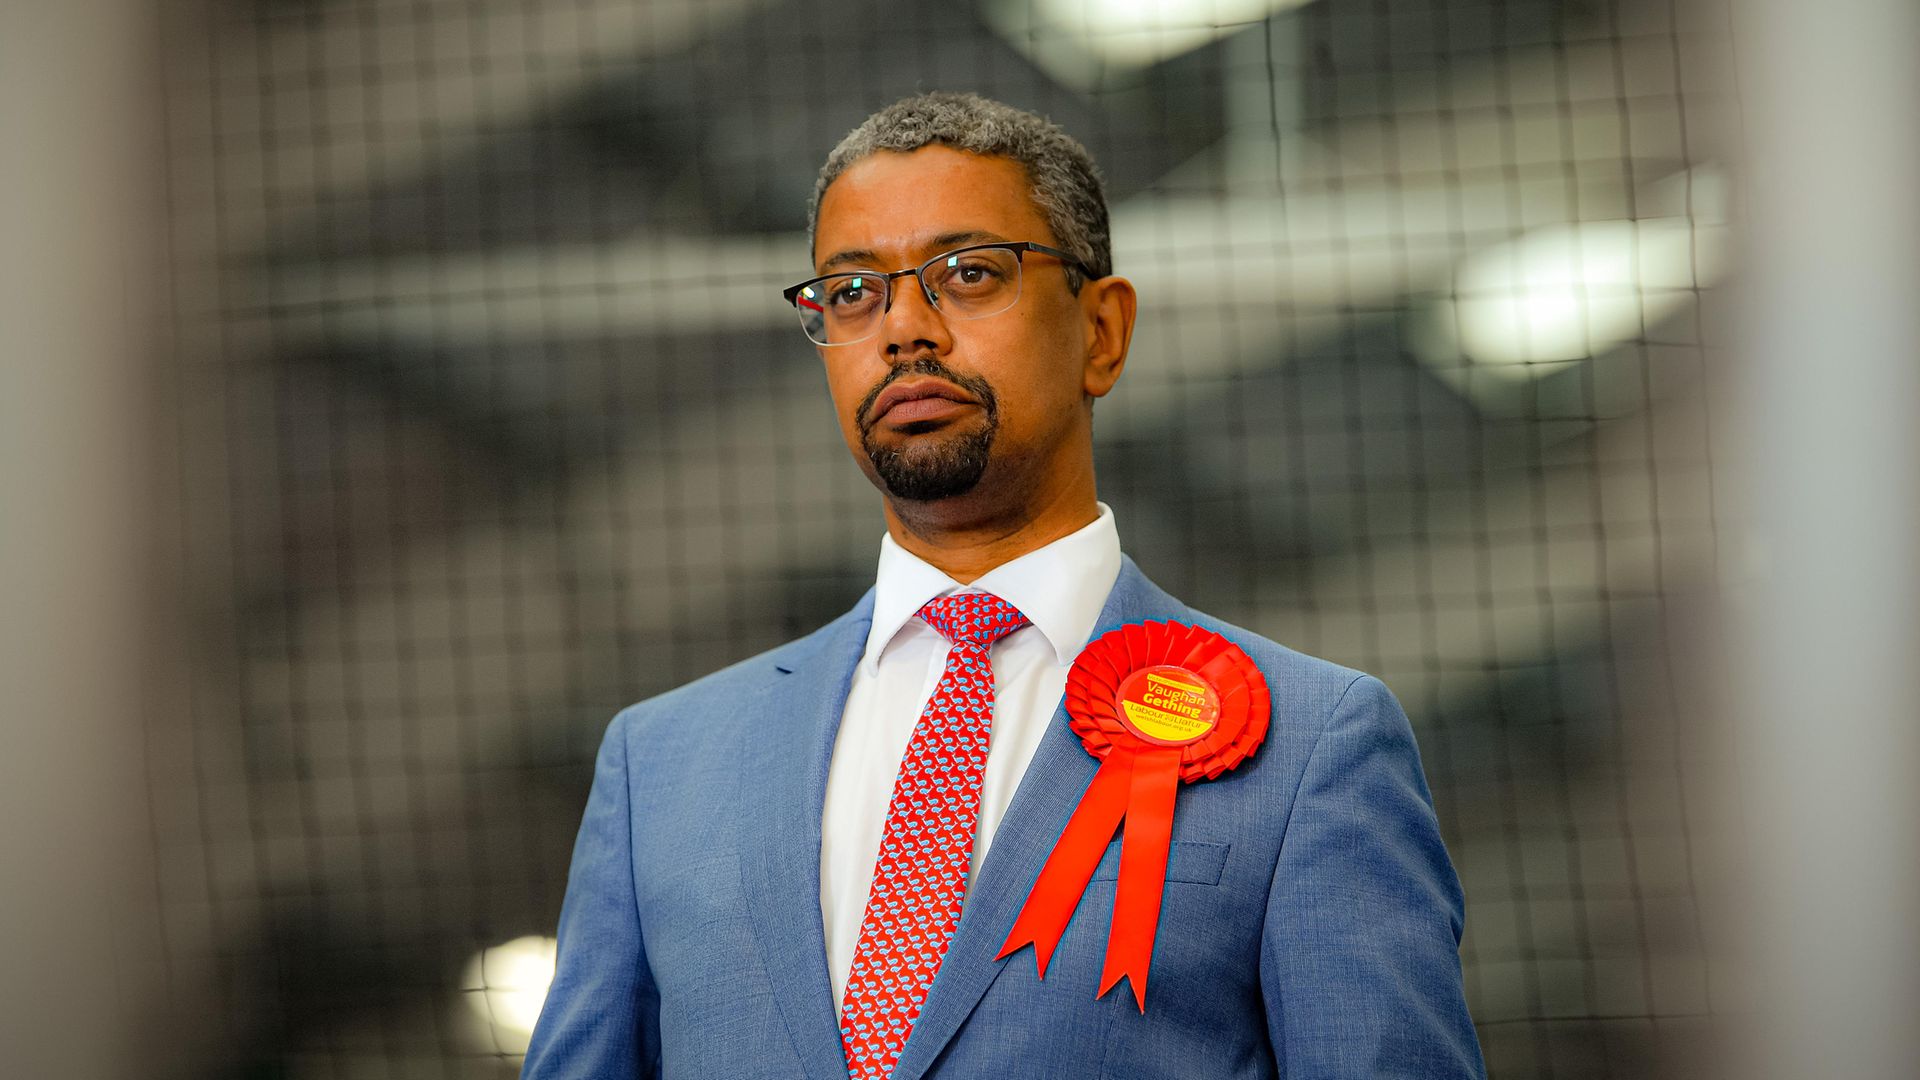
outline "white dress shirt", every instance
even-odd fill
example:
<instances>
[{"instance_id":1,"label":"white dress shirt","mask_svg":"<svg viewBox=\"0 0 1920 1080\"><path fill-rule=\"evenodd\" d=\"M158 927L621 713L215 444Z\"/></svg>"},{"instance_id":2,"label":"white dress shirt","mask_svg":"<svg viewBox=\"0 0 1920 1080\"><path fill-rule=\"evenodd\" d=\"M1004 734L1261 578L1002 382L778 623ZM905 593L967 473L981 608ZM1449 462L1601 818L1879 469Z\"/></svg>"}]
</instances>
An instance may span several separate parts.
<instances>
[{"instance_id":1,"label":"white dress shirt","mask_svg":"<svg viewBox=\"0 0 1920 1080\"><path fill-rule=\"evenodd\" d=\"M888 534L882 537L870 635L851 683L830 766L823 809L820 896L836 1016L841 1008L880 846L888 804L909 739L945 665L950 643L915 615L927 601L955 592L988 591L1022 611L1030 623L997 641L991 648L995 701L977 828L967 882L969 892L1000 820L1062 698L1069 668L1089 641L1121 566L1121 551L1111 508L1099 502L1099 518L1077 531L997 567L965 587L900 546Z\"/></svg>"}]
</instances>

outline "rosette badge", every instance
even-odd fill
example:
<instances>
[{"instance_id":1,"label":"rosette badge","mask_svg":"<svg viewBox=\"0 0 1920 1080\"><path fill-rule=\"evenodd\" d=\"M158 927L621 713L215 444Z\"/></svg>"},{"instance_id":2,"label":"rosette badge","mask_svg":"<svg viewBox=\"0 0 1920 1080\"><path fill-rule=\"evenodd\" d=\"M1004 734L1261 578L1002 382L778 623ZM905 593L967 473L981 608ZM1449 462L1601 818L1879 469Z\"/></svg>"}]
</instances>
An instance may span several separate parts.
<instances>
[{"instance_id":1,"label":"rosette badge","mask_svg":"<svg viewBox=\"0 0 1920 1080\"><path fill-rule=\"evenodd\" d=\"M1041 977L1113 833L1124 822L1120 865L1099 996L1127 976L1143 1013L1148 972L1164 887L1176 791L1180 783L1214 778L1245 760L1265 738L1271 702L1264 679L1247 654L1218 633L1177 623L1151 621L1120 627L1094 641L1075 659L1064 695L1071 728L1102 763L1042 869L996 960L1032 943Z\"/></svg>"}]
</instances>

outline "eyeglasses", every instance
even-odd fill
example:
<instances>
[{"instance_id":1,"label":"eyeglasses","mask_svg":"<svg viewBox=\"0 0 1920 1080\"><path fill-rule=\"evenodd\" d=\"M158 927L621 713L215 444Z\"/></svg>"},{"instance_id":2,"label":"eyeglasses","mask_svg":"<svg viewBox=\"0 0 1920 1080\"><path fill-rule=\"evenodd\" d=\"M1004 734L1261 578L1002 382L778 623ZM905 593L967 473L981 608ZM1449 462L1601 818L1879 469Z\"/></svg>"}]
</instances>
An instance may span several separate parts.
<instances>
[{"instance_id":1,"label":"eyeglasses","mask_svg":"<svg viewBox=\"0 0 1920 1080\"><path fill-rule=\"evenodd\" d=\"M929 304L950 319L975 319L999 313L1012 307L1020 296L1022 256L1029 251L1052 256L1093 276L1083 263L1069 252L1032 242L1007 242L965 246L936 256L917 267L890 272L859 270L823 275L786 288L782 296L795 307L807 337L818 345L845 345L865 340L877 333L893 298L892 279L909 275L916 277Z\"/></svg>"}]
</instances>

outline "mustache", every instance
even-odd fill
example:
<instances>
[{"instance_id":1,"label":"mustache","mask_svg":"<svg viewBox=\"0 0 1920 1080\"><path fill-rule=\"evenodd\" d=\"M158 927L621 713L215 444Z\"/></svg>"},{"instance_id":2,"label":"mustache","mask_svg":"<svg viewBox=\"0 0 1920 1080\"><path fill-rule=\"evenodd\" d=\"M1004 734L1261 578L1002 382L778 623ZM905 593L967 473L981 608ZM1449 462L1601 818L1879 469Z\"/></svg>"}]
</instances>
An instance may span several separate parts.
<instances>
[{"instance_id":1,"label":"mustache","mask_svg":"<svg viewBox=\"0 0 1920 1080\"><path fill-rule=\"evenodd\" d=\"M863 397L856 410L856 417L863 434L871 429L875 421L870 415L872 407L880 395L888 387L901 379L916 376L929 376L942 379L965 391L979 401L986 412L990 424L997 418L997 397L990 383L980 376L962 374L948 367L931 354L922 354L909 362L896 366Z\"/></svg>"}]
</instances>

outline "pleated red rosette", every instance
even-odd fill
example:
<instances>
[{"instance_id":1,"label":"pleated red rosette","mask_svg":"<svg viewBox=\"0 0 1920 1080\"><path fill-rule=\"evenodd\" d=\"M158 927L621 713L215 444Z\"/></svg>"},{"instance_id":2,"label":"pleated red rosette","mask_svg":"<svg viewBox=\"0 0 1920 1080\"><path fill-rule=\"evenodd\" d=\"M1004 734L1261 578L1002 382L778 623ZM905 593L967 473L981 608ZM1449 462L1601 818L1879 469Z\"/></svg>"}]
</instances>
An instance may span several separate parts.
<instances>
[{"instance_id":1,"label":"pleated red rosette","mask_svg":"<svg viewBox=\"0 0 1920 1080\"><path fill-rule=\"evenodd\" d=\"M1180 782L1215 778L1251 755L1266 735L1271 702L1264 677L1246 654L1220 634L1179 623L1148 621L1117 628L1090 643L1071 668L1064 697L1071 728L1102 763L1041 871L996 960L1032 943L1040 978L1116 828L1124 827L1115 902L1098 996L1102 995L1127 976L1143 1014L1148 973L1164 887L1175 797Z\"/></svg>"}]
</instances>

